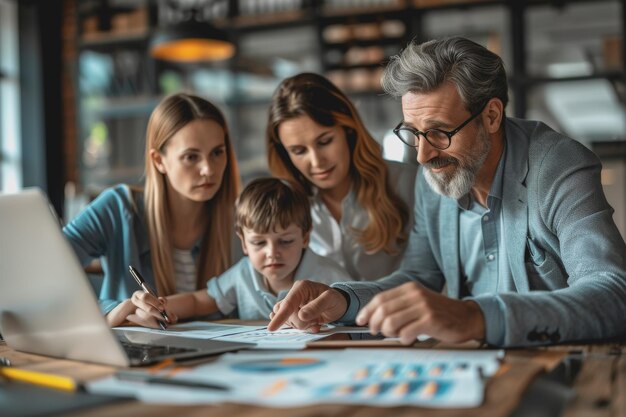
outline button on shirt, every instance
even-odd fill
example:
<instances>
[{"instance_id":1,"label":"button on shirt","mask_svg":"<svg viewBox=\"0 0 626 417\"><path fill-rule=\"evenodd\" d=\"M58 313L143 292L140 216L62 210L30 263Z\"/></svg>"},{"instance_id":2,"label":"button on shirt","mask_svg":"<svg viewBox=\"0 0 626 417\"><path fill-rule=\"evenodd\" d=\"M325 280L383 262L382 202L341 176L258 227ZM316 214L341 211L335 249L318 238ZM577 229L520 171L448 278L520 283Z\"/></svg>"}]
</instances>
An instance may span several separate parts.
<instances>
[{"instance_id":1,"label":"button on shirt","mask_svg":"<svg viewBox=\"0 0 626 417\"><path fill-rule=\"evenodd\" d=\"M336 221L322 200L317 189L315 189L311 202L311 210L313 225L309 247L318 254L331 259L340 265L349 273L352 280L374 280L392 273L399 267L407 242L402 243L397 254L391 255L382 250L375 253L368 253L358 241L354 230L363 230L369 223L367 211L358 203L355 191L351 190L342 202L342 214L340 222ZM405 202L409 211L409 219L404 229L407 237L413 223L414 187L417 170L417 166L398 162L386 161L388 172L389 184L401 200Z\"/></svg>"},{"instance_id":2,"label":"button on shirt","mask_svg":"<svg viewBox=\"0 0 626 417\"><path fill-rule=\"evenodd\" d=\"M487 208L481 206L469 193L458 200L459 209L459 252L461 269L463 276L461 295L465 297L475 295L490 293L511 291L515 289L506 253L506 246L502 234L503 227L502 204L502 193L504 164L506 153L506 145L505 145L487 200Z\"/></svg>"}]
</instances>

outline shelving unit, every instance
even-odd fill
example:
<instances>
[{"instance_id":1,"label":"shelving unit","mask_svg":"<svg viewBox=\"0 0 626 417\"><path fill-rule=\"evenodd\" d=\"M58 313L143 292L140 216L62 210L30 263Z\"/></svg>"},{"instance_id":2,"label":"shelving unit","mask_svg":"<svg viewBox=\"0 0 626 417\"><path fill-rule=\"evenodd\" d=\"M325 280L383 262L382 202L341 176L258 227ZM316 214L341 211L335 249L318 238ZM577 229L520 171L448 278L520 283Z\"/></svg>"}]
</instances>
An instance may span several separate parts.
<instances>
[{"instance_id":1,"label":"shelving unit","mask_svg":"<svg viewBox=\"0 0 626 417\"><path fill-rule=\"evenodd\" d=\"M344 8L336 9L323 6L321 14L317 21L317 27L319 35L320 57L323 70L330 79L341 89L350 92L361 92L365 91L380 92L380 78L383 68L382 64L392 55L396 53L407 43L409 22L404 12L396 6L378 7L376 13L358 14L345 14Z\"/></svg>"},{"instance_id":2,"label":"shelving unit","mask_svg":"<svg viewBox=\"0 0 626 417\"><path fill-rule=\"evenodd\" d=\"M434 37L457 34L467 36L484 44L503 56L510 78L512 101L508 114L524 118L535 105L533 97L538 89L555 84L608 80L620 100L624 103L624 44L613 44L612 66L594 67L591 72L557 76L534 72L532 51L535 33L528 28L535 24L527 17L538 9L565 11L571 4L592 4L597 8L619 5L620 12L611 16L618 23L617 38L622 37L626 20L626 0L513 0L228 0L229 10L213 23L230 29L239 46L237 55L228 63L182 67L155 61L147 55L147 44L159 18L158 2L149 0L77 0L78 21L77 46L81 63L92 54L94 66L100 57L101 73L111 72L108 87L94 93L78 80L78 156L82 159L89 147L94 126L106 126L110 134L109 155L115 154L110 147L115 142L122 146L134 141L131 149L143 149L135 144L142 141L149 114L163 96L178 89L192 90L206 96L226 111L245 179L263 172L264 149L263 138L267 109L272 91L281 79L295 72L312 71L324 73L352 97L372 133L381 140L401 116L399 101L381 96L378 78L388 57L398 53L410 39L425 40ZM90 167L83 166L82 185L102 188L112 181L129 181L143 169L142 152L137 151L135 172L106 157L101 179L94 177ZM130 31L113 30L125 14L143 17L146 26L137 25ZM92 69L80 68L75 72L94 84L97 78ZM123 76L124 62L130 68L134 58L136 80L130 75ZM94 14L104 17L95 24L87 19ZM113 138L112 132L120 132L124 138Z\"/></svg>"},{"instance_id":3,"label":"shelving unit","mask_svg":"<svg viewBox=\"0 0 626 417\"><path fill-rule=\"evenodd\" d=\"M117 182L133 182L138 180L143 170L143 137L149 114L159 100L156 78L156 64L147 53L149 40L157 21L155 4L148 0L89 0L77 2L76 31L77 61L76 65L77 81L77 99L78 136L77 151L81 184L89 195L97 194L104 185Z\"/></svg>"}]
</instances>

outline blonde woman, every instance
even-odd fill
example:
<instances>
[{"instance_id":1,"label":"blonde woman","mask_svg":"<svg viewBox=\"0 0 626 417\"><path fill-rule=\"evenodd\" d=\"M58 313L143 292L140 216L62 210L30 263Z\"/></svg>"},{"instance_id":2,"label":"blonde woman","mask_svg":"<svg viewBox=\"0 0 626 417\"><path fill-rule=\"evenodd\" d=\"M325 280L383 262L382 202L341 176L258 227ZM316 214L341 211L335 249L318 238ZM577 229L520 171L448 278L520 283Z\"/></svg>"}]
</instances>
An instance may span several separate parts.
<instances>
[{"instance_id":1,"label":"blonde woman","mask_svg":"<svg viewBox=\"0 0 626 417\"><path fill-rule=\"evenodd\" d=\"M275 91L270 108L266 137L269 167L273 175L295 181L301 185L312 198L313 229L309 247L318 254L335 260L356 280L373 280L387 275L398 268L407 242L407 237L413 221L409 207L413 207L415 178L417 170L415 166L383 160L381 148L365 128L353 104L338 88L322 76L310 73L303 73L284 80Z\"/></svg>"},{"instance_id":2,"label":"blonde woman","mask_svg":"<svg viewBox=\"0 0 626 417\"><path fill-rule=\"evenodd\" d=\"M222 273L232 265L233 213L239 182L237 166L224 117L217 107L202 98L185 94L177 94L165 98L153 111L147 126L145 164L145 190L140 190L122 184L106 190L75 219L63 229L82 263L86 265L95 258L101 258L104 272L104 280L99 296L101 309L110 324L128 321L143 325L152 324L152 319L134 304L141 303L137 284L128 271L129 264L138 269L150 286L156 289L159 297L206 288L207 280Z\"/></svg>"}]
</instances>

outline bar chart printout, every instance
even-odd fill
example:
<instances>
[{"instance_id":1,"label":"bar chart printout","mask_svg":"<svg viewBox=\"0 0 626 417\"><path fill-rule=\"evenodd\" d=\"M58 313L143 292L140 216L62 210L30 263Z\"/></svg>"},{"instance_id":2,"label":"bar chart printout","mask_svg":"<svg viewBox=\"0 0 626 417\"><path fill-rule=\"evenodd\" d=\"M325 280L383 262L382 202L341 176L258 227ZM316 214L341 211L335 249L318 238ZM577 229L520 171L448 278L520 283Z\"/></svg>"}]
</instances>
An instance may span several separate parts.
<instances>
[{"instance_id":1,"label":"bar chart printout","mask_svg":"<svg viewBox=\"0 0 626 417\"><path fill-rule=\"evenodd\" d=\"M214 362L172 374L171 378L194 382L209 383L219 381L230 389L225 392L183 389L176 387L126 383L109 378L92 383L89 388L94 392L133 395L146 402L200 404L228 402L245 403L278 407L293 407L323 403L334 403L368 405L381 407L407 405L441 408L477 407L483 402L485 378L494 374L498 370L501 351L471 350L366 349L348 349L339 351L333 350L278 352L263 352L247 351L225 354Z\"/></svg>"}]
</instances>

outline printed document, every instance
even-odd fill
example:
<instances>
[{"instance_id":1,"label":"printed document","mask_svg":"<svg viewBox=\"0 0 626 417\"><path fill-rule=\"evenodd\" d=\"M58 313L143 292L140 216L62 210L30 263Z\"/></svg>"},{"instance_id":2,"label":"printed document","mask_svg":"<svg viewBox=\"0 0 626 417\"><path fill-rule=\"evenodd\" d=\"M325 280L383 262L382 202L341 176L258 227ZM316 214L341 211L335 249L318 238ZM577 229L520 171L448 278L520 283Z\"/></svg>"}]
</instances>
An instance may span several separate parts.
<instances>
[{"instance_id":1,"label":"printed document","mask_svg":"<svg viewBox=\"0 0 626 417\"><path fill-rule=\"evenodd\" d=\"M192 404L231 402L280 407L295 407L323 403L336 403L381 406L409 405L440 408L455 407L477 407L483 402L485 378L494 374L499 366L500 351L473 350L387 349L347 349L294 352L254 352L246 351L224 354L214 362L187 369L164 370L161 376L201 384L219 384L225 386L227 390L218 390L122 381L112 377L90 383L87 388L92 392L107 394L132 395L146 402Z\"/></svg>"}]
</instances>

